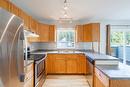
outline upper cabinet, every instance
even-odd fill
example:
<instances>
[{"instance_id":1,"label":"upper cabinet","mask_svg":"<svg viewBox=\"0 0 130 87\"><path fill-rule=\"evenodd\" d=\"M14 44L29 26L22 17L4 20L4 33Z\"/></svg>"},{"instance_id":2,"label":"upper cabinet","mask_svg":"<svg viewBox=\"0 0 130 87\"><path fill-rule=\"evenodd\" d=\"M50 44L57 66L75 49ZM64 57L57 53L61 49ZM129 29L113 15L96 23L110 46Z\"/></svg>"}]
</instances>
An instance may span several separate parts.
<instances>
[{"instance_id":1,"label":"upper cabinet","mask_svg":"<svg viewBox=\"0 0 130 87\"><path fill-rule=\"evenodd\" d=\"M77 25L76 28L77 42L99 42L100 40L100 24L98 23L91 23L89 24L81 25Z\"/></svg>"},{"instance_id":2,"label":"upper cabinet","mask_svg":"<svg viewBox=\"0 0 130 87\"><path fill-rule=\"evenodd\" d=\"M55 42L55 39L56 27L55 25L50 25L49 28L49 42Z\"/></svg>"},{"instance_id":3,"label":"upper cabinet","mask_svg":"<svg viewBox=\"0 0 130 87\"><path fill-rule=\"evenodd\" d=\"M19 12L19 16L22 20L23 18L24 24L24 26L26 30L29 30L30 28L30 16L25 13L25 12L20 9Z\"/></svg>"},{"instance_id":4,"label":"upper cabinet","mask_svg":"<svg viewBox=\"0 0 130 87\"><path fill-rule=\"evenodd\" d=\"M20 9L13 4L11 2L9 8L11 13L16 14L14 15L19 16L19 13Z\"/></svg>"},{"instance_id":5,"label":"upper cabinet","mask_svg":"<svg viewBox=\"0 0 130 87\"><path fill-rule=\"evenodd\" d=\"M32 32L38 33L38 29L37 31L38 27L37 29L37 23L31 16L30 18L30 28Z\"/></svg>"},{"instance_id":6,"label":"upper cabinet","mask_svg":"<svg viewBox=\"0 0 130 87\"><path fill-rule=\"evenodd\" d=\"M40 37L40 42L49 42L49 25L44 24L40 24L38 31L39 31Z\"/></svg>"},{"instance_id":7,"label":"upper cabinet","mask_svg":"<svg viewBox=\"0 0 130 87\"><path fill-rule=\"evenodd\" d=\"M84 41L84 37L83 33L84 33L83 25L77 25L76 28L76 42L83 42Z\"/></svg>"},{"instance_id":8,"label":"upper cabinet","mask_svg":"<svg viewBox=\"0 0 130 87\"><path fill-rule=\"evenodd\" d=\"M39 28L38 32L39 30L40 38L40 42L55 42L55 26L54 25L40 24Z\"/></svg>"},{"instance_id":9,"label":"upper cabinet","mask_svg":"<svg viewBox=\"0 0 130 87\"><path fill-rule=\"evenodd\" d=\"M29 38L29 42L31 43L32 42L55 42L55 25L50 25L39 23L37 27L37 35L38 33L39 37L33 37Z\"/></svg>"},{"instance_id":10,"label":"upper cabinet","mask_svg":"<svg viewBox=\"0 0 130 87\"><path fill-rule=\"evenodd\" d=\"M6 0L0 0L0 7L1 7L9 11L10 9L10 2Z\"/></svg>"},{"instance_id":11,"label":"upper cabinet","mask_svg":"<svg viewBox=\"0 0 130 87\"><path fill-rule=\"evenodd\" d=\"M12 3L10 1L4 0L0 0L0 7L1 7L14 14L17 16L18 16L23 20L24 24L24 29L29 30L32 32L33 32L39 35L39 37L32 37L28 38L29 42L55 42L55 25L49 25L40 23L35 20L30 16L24 12L24 11L20 9Z\"/></svg>"}]
</instances>

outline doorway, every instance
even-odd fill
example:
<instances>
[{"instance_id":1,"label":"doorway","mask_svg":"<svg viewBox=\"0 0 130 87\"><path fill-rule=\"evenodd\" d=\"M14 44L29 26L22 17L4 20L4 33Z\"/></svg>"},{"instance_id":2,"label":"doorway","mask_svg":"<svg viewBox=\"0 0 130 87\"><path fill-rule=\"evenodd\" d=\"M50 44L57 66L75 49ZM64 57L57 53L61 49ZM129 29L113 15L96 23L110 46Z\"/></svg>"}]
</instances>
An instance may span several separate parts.
<instances>
[{"instance_id":1,"label":"doorway","mask_svg":"<svg viewBox=\"0 0 130 87\"><path fill-rule=\"evenodd\" d=\"M110 50L111 56L113 56L117 58L119 58L120 62L122 62L124 64L130 65L130 26L126 25L128 26L124 25L119 25L121 26L117 25L119 26L115 25L111 25L110 28Z\"/></svg>"}]
</instances>

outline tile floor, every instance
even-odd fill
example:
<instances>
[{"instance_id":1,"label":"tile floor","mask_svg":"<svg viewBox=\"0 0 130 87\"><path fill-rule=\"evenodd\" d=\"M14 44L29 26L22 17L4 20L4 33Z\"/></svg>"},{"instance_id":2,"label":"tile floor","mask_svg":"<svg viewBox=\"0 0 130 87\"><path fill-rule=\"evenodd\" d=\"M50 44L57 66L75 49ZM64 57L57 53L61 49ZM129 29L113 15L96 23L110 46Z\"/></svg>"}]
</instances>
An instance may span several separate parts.
<instances>
[{"instance_id":1,"label":"tile floor","mask_svg":"<svg viewBox=\"0 0 130 87\"><path fill-rule=\"evenodd\" d=\"M90 84L89 85L90 77L91 76L78 75L48 75L46 80L43 86L44 87L91 87L89 86Z\"/></svg>"}]
</instances>

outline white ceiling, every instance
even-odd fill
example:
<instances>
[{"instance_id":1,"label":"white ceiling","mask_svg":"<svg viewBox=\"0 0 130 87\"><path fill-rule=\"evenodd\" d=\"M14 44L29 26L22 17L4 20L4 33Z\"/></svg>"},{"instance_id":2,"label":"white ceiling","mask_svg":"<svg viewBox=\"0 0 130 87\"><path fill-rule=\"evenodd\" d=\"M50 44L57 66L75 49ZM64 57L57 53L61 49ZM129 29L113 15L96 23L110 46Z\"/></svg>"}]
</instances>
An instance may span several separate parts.
<instances>
[{"instance_id":1,"label":"white ceiling","mask_svg":"<svg viewBox=\"0 0 130 87\"><path fill-rule=\"evenodd\" d=\"M75 20L82 20L87 19L85 20L93 19L104 20L102 19L109 20L130 20L130 0L68 0L69 4L70 10L68 10L69 16L73 18ZM12 0L13 4L14 3L25 11L31 15L36 19L40 21L45 20L51 21L52 20L56 20L63 15L63 11L62 13L63 8L63 4L64 0Z\"/></svg>"}]
</instances>

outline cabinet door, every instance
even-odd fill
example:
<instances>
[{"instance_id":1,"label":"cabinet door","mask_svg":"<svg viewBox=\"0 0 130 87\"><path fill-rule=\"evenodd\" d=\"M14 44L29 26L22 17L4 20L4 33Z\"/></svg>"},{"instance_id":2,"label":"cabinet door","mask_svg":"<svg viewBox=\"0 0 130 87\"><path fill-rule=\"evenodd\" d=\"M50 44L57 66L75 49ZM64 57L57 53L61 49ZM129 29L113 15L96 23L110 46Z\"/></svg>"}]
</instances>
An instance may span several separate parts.
<instances>
[{"instance_id":1,"label":"cabinet door","mask_svg":"<svg viewBox=\"0 0 130 87\"><path fill-rule=\"evenodd\" d=\"M54 64L55 73L66 73L66 63L65 59L55 59Z\"/></svg>"},{"instance_id":2,"label":"cabinet door","mask_svg":"<svg viewBox=\"0 0 130 87\"><path fill-rule=\"evenodd\" d=\"M39 23L35 21L35 28L34 26L35 30L35 33L39 35L39 37L29 37L28 40L30 43L35 42L41 42L40 39L41 36L40 35L41 33L39 27ZM34 30L33 29L33 31L34 31Z\"/></svg>"},{"instance_id":3,"label":"cabinet door","mask_svg":"<svg viewBox=\"0 0 130 87\"><path fill-rule=\"evenodd\" d=\"M41 24L39 30L38 30L40 33L40 42L49 42L49 25Z\"/></svg>"},{"instance_id":4,"label":"cabinet door","mask_svg":"<svg viewBox=\"0 0 130 87\"><path fill-rule=\"evenodd\" d=\"M77 25L76 28L76 42L84 42L83 35L84 30L83 29L83 25Z\"/></svg>"},{"instance_id":5,"label":"cabinet door","mask_svg":"<svg viewBox=\"0 0 130 87\"><path fill-rule=\"evenodd\" d=\"M67 69L67 73L71 73L69 74L74 73L76 74L78 70L77 69L78 66L77 61L76 59L69 59L66 61L67 65L66 63L67 67L66 65Z\"/></svg>"},{"instance_id":6,"label":"cabinet door","mask_svg":"<svg viewBox=\"0 0 130 87\"><path fill-rule=\"evenodd\" d=\"M88 72L88 68L86 59L85 55L81 54L79 54L78 57L78 73L83 74L89 73Z\"/></svg>"},{"instance_id":7,"label":"cabinet door","mask_svg":"<svg viewBox=\"0 0 130 87\"><path fill-rule=\"evenodd\" d=\"M91 24L92 28L92 31L93 41L96 42L100 41L100 24L98 23L93 23Z\"/></svg>"},{"instance_id":8,"label":"cabinet door","mask_svg":"<svg viewBox=\"0 0 130 87\"><path fill-rule=\"evenodd\" d=\"M10 4L10 12L16 15L17 16L19 16L19 11L20 9L15 5L11 3Z\"/></svg>"},{"instance_id":9,"label":"cabinet door","mask_svg":"<svg viewBox=\"0 0 130 87\"><path fill-rule=\"evenodd\" d=\"M30 22L31 26L30 24L31 28L31 31L35 33L37 33L36 21L31 17L30 20Z\"/></svg>"},{"instance_id":10,"label":"cabinet door","mask_svg":"<svg viewBox=\"0 0 130 87\"><path fill-rule=\"evenodd\" d=\"M9 11L10 10L9 6L10 8L10 4L9 1L5 0L0 0L0 7L1 7Z\"/></svg>"},{"instance_id":11,"label":"cabinet door","mask_svg":"<svg viewBox=\"0 0 130 87\"><path fill-rule=\"evenodd\" d=\"M83 32L84 38L84 42L92 42L92 33L91 24L87 24L83 26L84 30L84 34Z\"/></svg>"},{"instance_id":12,"label":"cabinet door","mask_svg":"<svg viewBox=\"0 0 130 87\"><path fill-rule=\"evenodd\" d=\"M51 74L49 73L54 73L55 69L54 68L55 56L52 54L48 54L46 60L46 73L49 74L47 73Z\"/></svg>"},{"instance_id":13,"label":"cabinet door","mask_svg":"<svg viewBox=\"0 0 130 87\"><path fill-rule=\"evenodd\" d=\"M47 67L47 73L51 74L55 74L66 73L66 61L64 57L64 55L60 54L62 55L58 54L49 54L47 58L47 63L46 61Z\"/></svg>"},{"instance_id":14,"label":"cabinet door","mask_svg":"<svg viewBox=\"0 0 130 87\"><path fill-rule=\"evenodd\" d=\"M55 25L50 25L49 28L49 42L55 42L55 32L56 28L55 30Z\"/></svg>"},{"instance_id":15,"label":"cabinet door","mask_svg":"<svg viewBox=\"0 0 130 87\"><path fill-rule=\"evenodd\" d=\"M105 87L102 83L95 74L94 77L94 81L95 79L94 83L94 87Z\"/></svg>"}]
</instances>

